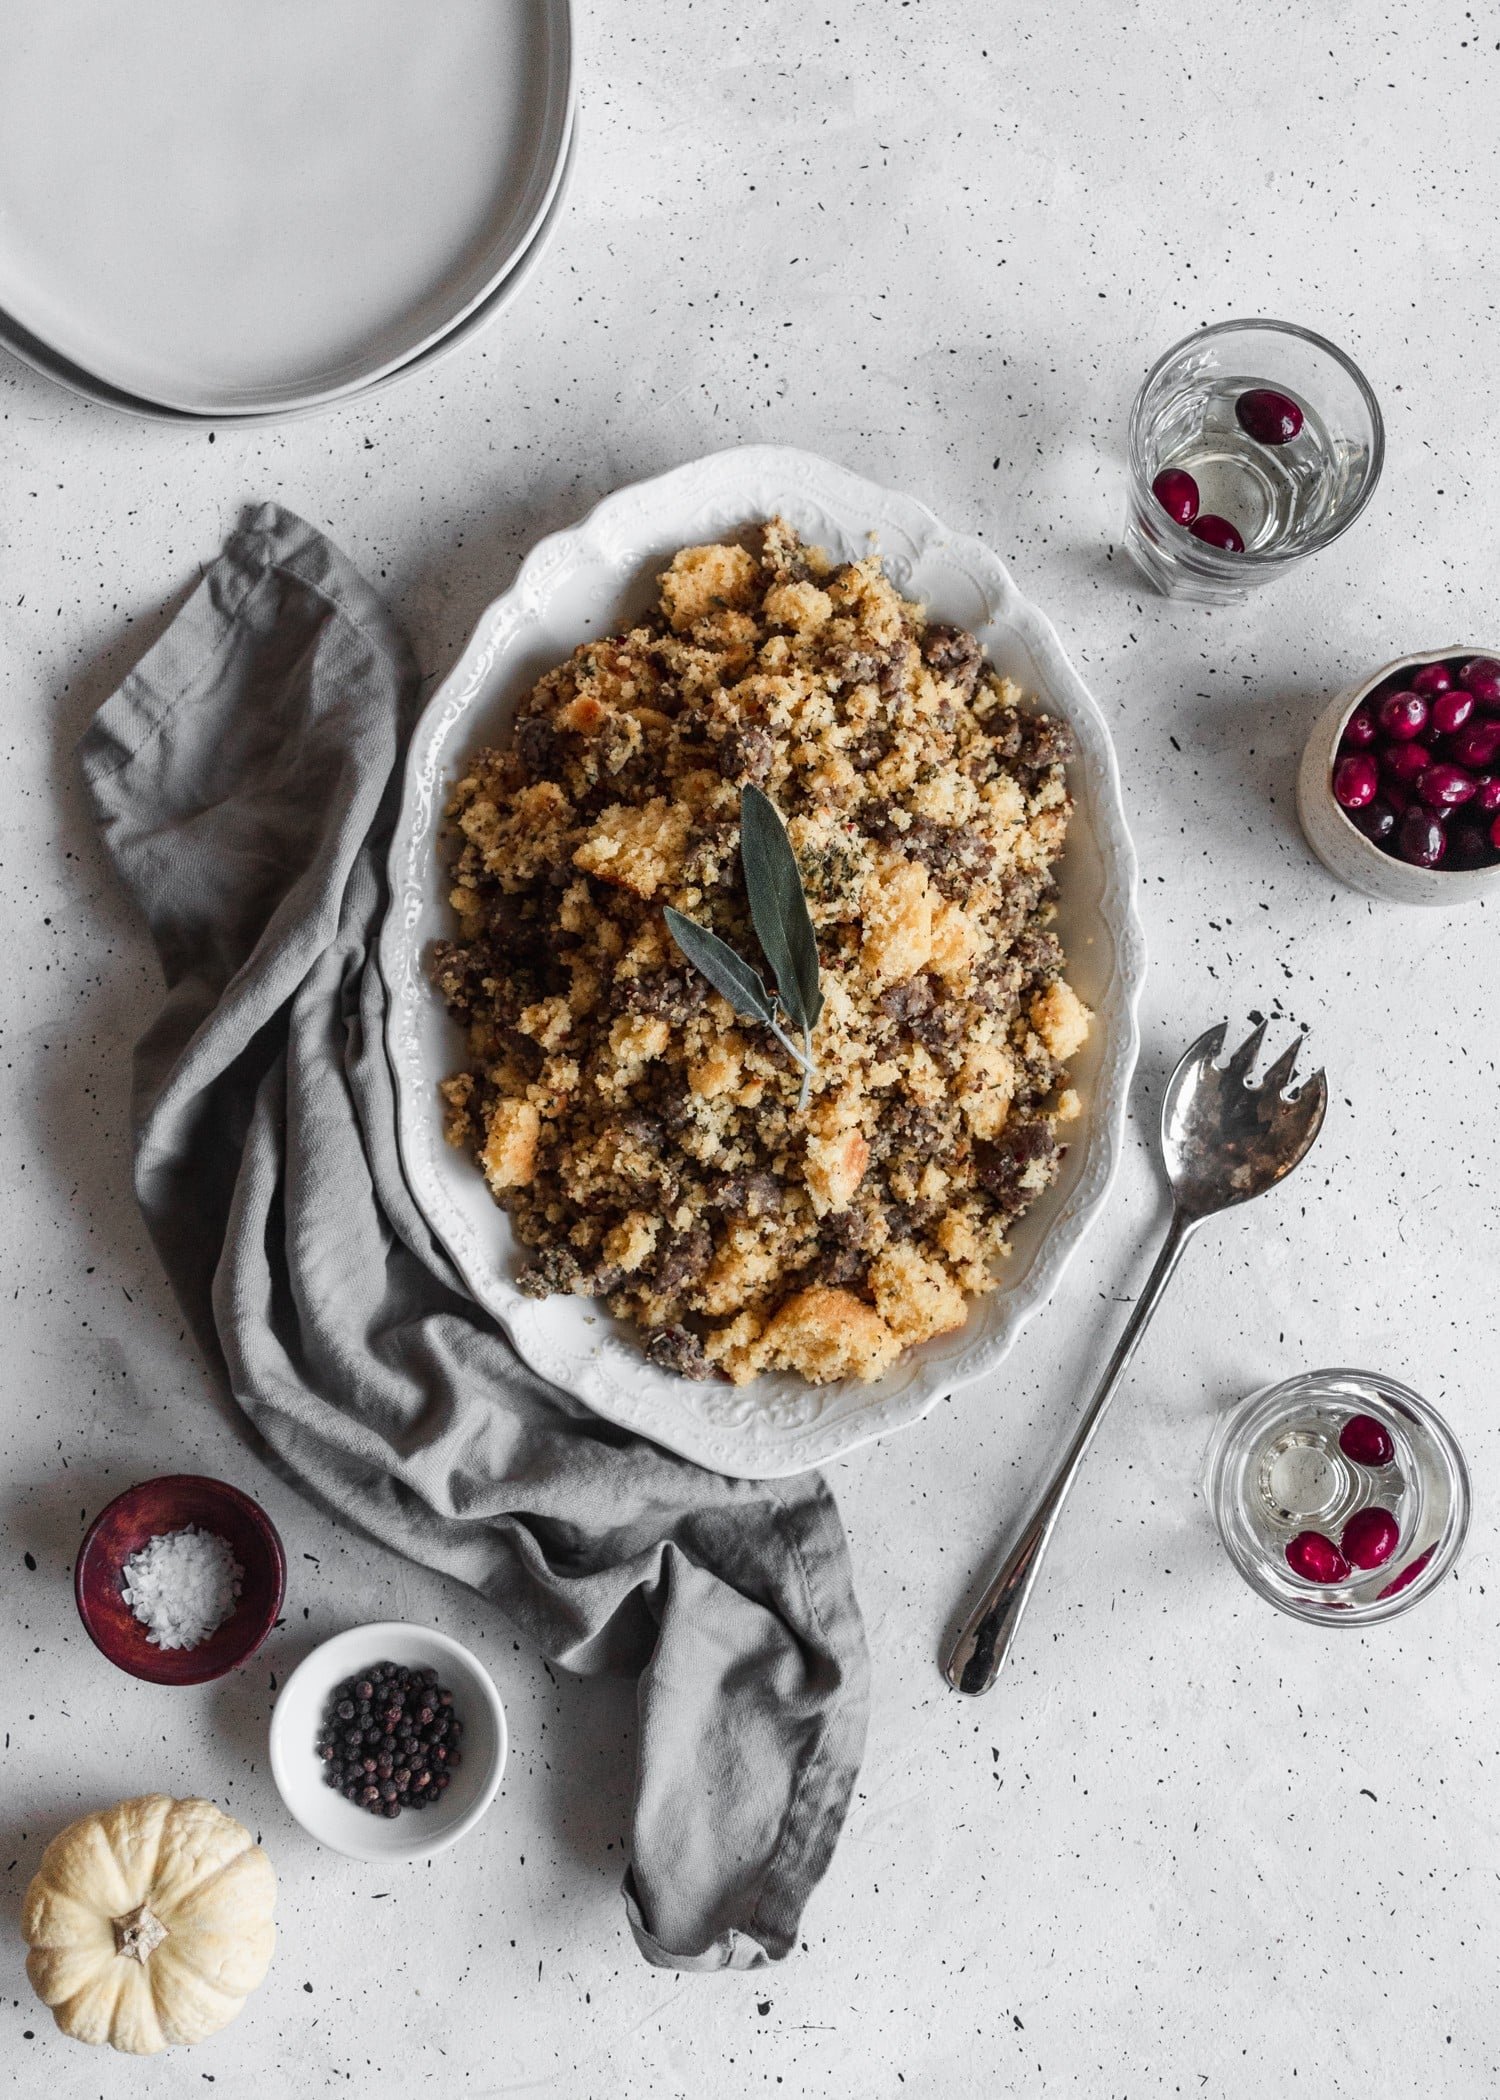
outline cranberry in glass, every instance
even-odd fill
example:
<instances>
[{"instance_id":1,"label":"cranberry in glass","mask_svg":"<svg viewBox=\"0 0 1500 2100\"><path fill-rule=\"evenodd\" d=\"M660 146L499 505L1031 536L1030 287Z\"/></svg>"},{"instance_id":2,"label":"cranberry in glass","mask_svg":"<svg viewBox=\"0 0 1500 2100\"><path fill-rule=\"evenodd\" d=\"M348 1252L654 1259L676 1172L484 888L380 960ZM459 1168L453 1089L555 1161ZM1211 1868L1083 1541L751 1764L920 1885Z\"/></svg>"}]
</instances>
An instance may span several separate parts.
<instances>
[{"instance_id":1,"label":"cranberry in glass","mask_svg":"<svg viewBox=\"0 0 1500 2100\"><path fill-rule=\"evenodd\" d=\"M1436 869L1446 856L1447 839L1441 823L1427 810L1413 804L1401 818L1396 835L1396 849L1399 856L1413 866L1428 869Z\"/></svg>"},{"instance_id":2,"label":"cranberry in glass","mask_svg":"<svg viewBox=\"0 0 1500 2100\"><path fill-rule=\"evenodd\" d=\"M1489 865L1493 859L1486 831L1468 823L1455 823L1450 829L1445 866L1455 869L1468 870Z\"/></svg>"},{"instance_id":3,"label":"cranberry in glass","mask_svg":"<svg viewBox=\"0 0 1500 2100\"><path fill-rule=\"evenodd\" d=\"M1411 688L1430 699L1451 689L1454 683L1452 675L1444 664L1430 664L1417 671L1409 681Z\"/></svg>"},{"instance_id":4,"label":"cranberry in glass","mask_svg":"<svg viewBox=\"0 0 1500 2100\"><path fill-rule=\"evenodd\" d=\"M1472 693L1478 703L1487 708L1500 707L1500 663L1491 658L1477 657L1462 664L1457 675L1459 684Z\"/></svg>"},{"instance_id":5,"label":"cranberry in glass","mask_svg":"<svg viewBox=\"0 0 1500 2100\"><path fill-rule=\"evenodd\" d=\"M1375 743L1379 735L1379 730L1373 715L1365 705L1355 710L1344 727L1341 743L1355 749L1365 749Z\"/></svg>"},{"instance_id":6,"label":"cranberry in glass","mask_svg":"<svg viewBox=\"0 0 1500 2100\"><path fill-rule=\"evenodd\" d=\"M1269 388L1250 389L1239 396L1235 405L1236 416L1242 428L1257 442L1270 446L1281 446L1294 440L1301 431L1304 418L1300 406L1286 395Z\"/></svg>"},{"instance_id":7,"label":"cranberry in glass","mask_svg":"<svg viewBox=\"0 0 1500 2100\"><path fill-rule=\"evenodd\" d=\"M1431 703L1431 725L1435 734L1450 735L1460 730L1473 714L1475 703L1474 696L1463 689L1456 689L1433 697Z\"/></svg>"},{"instance_id":8,"label":"cranberry in glass","mask_svg":"<svg viewBox=\"0 0 1500 2100\"><path fill-rule=\"evenodd\" d=\"M1333 776L1333 792L1338 803L1345 809L1351 811L1363 808L1375 799L1379 785L1379 773L1375 760L1366 754L1354 753L1340 759Z\"/></svg>"},{"instance_id":9,"label":"cranberry in glass","mask_svg":"<svg viewBox=\"0 0 1500 2100\"><path fill-rule=\"evenodd\" d=\"M1370 1569L1380 1566L1391 1557L1399 1541L1399 1527L1393 1513L1382 1508L1369 1507L1357 1511L1349 1520L1342 1533L1341 1548L1346 1558L1356 1567Z\"/></svg>"},{"instance_id":10,"label":"cranberry in glass","mask_svg":"<svg viewBox=\"0 0 1500 2100\"><path fill-rule=\"evenodd\" d=\"M1464 725L1449 739L1448 752L1456 763L1476 771L1486 771L1500 756L1500 721L1474 719Z\"/></svg>"},{"instance_id":11,"label":"cranberry in glass","mask_svg":"<svg viewBox=\"0 0 1500 2100\"><path fill-rule=\"evenodd\" d=\"M1385 845L1393 836L1399 814L1385 793L1378 798L1359 809L1349 811L1350 819L1365 836L1377 845Z\"/></svg>"},{"instance_id":12,"label":"cranberry in glass","mask_svg":"<svg viewBox=\"0 0 1500 2100\"><path fill-rule=\"evenodd\" d=\"M1500 814L1500 776L1480 775L1477 779L1473 806L1476 812L1485 816Z\"/></svg>"},{"instance_id":13,"label":"cranberry in glass","mask_svg":"<svg viewBox=\"0 0 1500 2100\"><path fill-rule=\"evenodd\" d=\"M1216 514L1208 513L1196 517L1188 528L1196 537L1208 544L1222 550L1237 553L1244 551L1244 542L1237 528L1228 520Z\"/></svg>"},{"instance_id":14,"label":"cranberry in glass","mask_svg":"<svg viewBox=\"0 0 1500 2100\"><path fill-rule=\"evenodd\" d=\"M1333 1541L1317 1531L1303 1531L1290 1540L1285 1549L1285 1557L1293 1572L1309 1581L1326 1584L1344 1581L1350 1571L1348 1562Z\"/></svg>"},{"instance_id":15,"label":"cranberry in glass","mask_svg":"<svg viewBox=\"0 0 1500 2100\"><path fill-rule=\"evenodd\" d=\"M1169 468L1158 473L1152 484L1153 494L1160 505L1174 521L1181 525L1189 525L1198 514L1199 492L1195 479L1184 470Z\"/></svg>"},{"instance_id":16,"label":"cranberry in glass","mask_svg":"<svg viewBox=\"0 0 1500 2100\"><path fill-rule=\"evenodd\" d=\"M1416 784L1419 797L1431 810L1440 811L1457 808L1471 799L1477 786L1474 776L1457 765L1440 762L1430 766L1418 778Z\"/></svg>"},{"instance_id":17,"label":"cranberry in glass","mask_svg":"<svg viewBox=\"0 0 1500 2100\"><path fill-rule=\"evenodd\" d=\"M1388 747L1381 755L1382 769L1388 777L1409 787L1433 765L1433 755L1424 743L1397 743Z\"/></svg>"},{"instance_id":18,"label":"cranberry in glass","mask_svg":"<svg viewBox=\"0 0 1500 2100\"><path fill-rule=\"evenodd\" d=\"M1383 1599L1399 1593L1416 1580L1430 1562L1437 1547L1432 1546L1422 1553L1398 1576L1379 1591L1377 1599Z\"/></svg>"},{"instance_id":19,"label":"cranberry in glass","mask_svg":"<svg viewBox=\"0 0 1500 2100\"><path fill-rule=\"evenodd\" d=\"M1391 1462L1395 1454L1394 1440L1384 1423L1371 1415L1360 1413L1349 1417L1341 1428L1338 1441L1341 1450L1352 1462L1369 1467L1381 1467Z\"/></svg>"},{"instance_id":20,"label":"cranberry in glass","mask_svg":"<svg viewBox=\"0 0 1500 2100\"><path fill-rule=\"evenodd\" d=\"M1390 738L1399 741L1408 741L1417 738L1426 726L1429 718L1429 705L1421 695L1408 688L1387 695L1380 703L1377 715L1379 726Z\"/></svg>"}]
</instances>

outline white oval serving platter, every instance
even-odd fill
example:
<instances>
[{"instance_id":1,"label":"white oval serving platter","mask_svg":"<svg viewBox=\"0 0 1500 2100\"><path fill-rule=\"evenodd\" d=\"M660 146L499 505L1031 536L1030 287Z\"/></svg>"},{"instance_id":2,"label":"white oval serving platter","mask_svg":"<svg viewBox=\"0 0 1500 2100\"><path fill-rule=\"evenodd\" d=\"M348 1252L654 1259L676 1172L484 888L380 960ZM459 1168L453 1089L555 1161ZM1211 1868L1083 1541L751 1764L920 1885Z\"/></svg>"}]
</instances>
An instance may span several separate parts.
<instances>
[{"instance_id":1,"label":"white oval serving platter","mask_svg":"<svg viewBox=\"0 0 1500 2100\"><path fill-rule=\"evenodd\" d=\"M420 9L400 0L137 0L119 9L88 0L0 0L0 307L29 335L115 390L196 414L269 413L350 392L411 359L487 298L535 235L560 179L573 98L570 0L450 0Z\"/></svg>"},{"instance_id":2,"label":"white oval serving platter","mask_svg":"<svg viewBox=\"0 0 1500 2100\"><path fill-rule=\"evenodd\" d=\"M513 586L485 612L461 661L428 703L412 738L389 864L391 896L380 942L403 1166L415 1199L472 1291L534 1370L598 1413L710 1468L747 1477L783 1477L919 1420L940 1398L996 1369L1025 1321L1044 1304L1104 1200L1116 1169L1138 1039L1136 1011L1146 960L1135 903L1136 869L1108 727L1045 617L1020 594L1000 559L980 541L949 532L926 507L811 454L771 446L724 451L607 497L577 526L544 539L524 562ZM976 1302L966 1327L911 1351L878 1382L813 1387L790 1375L765 1376L744 1387L683 1380L648 1363L635 1333L590 1299L527 1300L514 1284L519 1250L472 1160L444 1143L437 1083L462 1063L462 1039L427 980L430 944L451 931L439 839L445 798L468 753L503 736L514 708L542 672L651 602L655 576L679 547L718 538L779 511L807 538L848 559L878 550L899 590L978 636L996 667L1075 729L1079 754L1070 774L1077 807L1060 871L1059 921L1071 979L1098 1019L1072 1071L1084 1103L1058 1181L1018 1226L999 1289Z\"/></svg>"}]
</instances>

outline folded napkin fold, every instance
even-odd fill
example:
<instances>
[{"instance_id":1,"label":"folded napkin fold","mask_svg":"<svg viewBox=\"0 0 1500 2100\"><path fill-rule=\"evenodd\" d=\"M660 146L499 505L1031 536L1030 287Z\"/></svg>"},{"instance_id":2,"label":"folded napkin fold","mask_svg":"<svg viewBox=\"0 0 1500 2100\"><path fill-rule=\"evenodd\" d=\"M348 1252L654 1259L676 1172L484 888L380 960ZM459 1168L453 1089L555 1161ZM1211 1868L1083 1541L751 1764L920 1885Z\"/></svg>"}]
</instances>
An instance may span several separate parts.
<instances>
[{"instance_id":1,"label":"folded napkin fold","mask_svg":"<svg viewBox=\"0 0 1500 2100\"><path fill-rule=\"evenodd\" d=\"M156 939L168 996L136 1054L136 1189L159 1252L192 1325L281 1472L337 1517L487 1595L548 1657L574 1671L638 1674L640 1735L626 1908L646 1958L676 1968L752 1967L783 1956L836 1841L862 1751L869 1670L844 1536L830 1493L817 1475L766 1484L721 1478L597 1419L529 1372L464 1287L415 1206L400 1170L375 942L385 901L384 859L418 682L408 646L377 596L328 540L284 509L251 512L169 630L97 714L79 753L109 855Z\"/></svg>"}]
</instances>

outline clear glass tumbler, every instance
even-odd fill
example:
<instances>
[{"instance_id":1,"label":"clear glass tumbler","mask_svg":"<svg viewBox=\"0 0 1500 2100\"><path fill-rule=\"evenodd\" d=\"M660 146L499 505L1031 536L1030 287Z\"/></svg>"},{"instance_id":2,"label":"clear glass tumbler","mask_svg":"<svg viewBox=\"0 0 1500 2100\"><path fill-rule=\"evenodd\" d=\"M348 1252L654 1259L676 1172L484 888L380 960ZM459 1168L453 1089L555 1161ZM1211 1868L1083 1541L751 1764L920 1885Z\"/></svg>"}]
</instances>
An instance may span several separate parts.
<instances>
[{"instance_id":1,"label":"clear glass tumbler","mask_svg":"<svg viewBox=\"0 0 1500 2100\"><path fill-rule=\"evenodd\" d=\"M1349 527L1368 503L1383 465L1384 435L1381 413L1366 380L1348 357L1324 338L1287 322L1229 321L1202 330L1168 351L1149 372L1132 409L1129 431L1130 490L1125 545L1139 568L1161 593L1207 604L1234 603L1332 541ZM1168 470L1192 480L1171 485L1175 508L1170 512L1152 486ZM1188 523L1178 520L1197 500Z\"/></svg>"},{"instance_id":2,"label":"clear glass tumbler","mask_svg":"<svg viewBox=\"0 0 1500 2100\"><path fill-rule=\"evenodd\" d=\"M1309 1372L1253 1394L1228 1413L1212 1439L1207 1462L1207 1495L1228 1555L1255 1591L1287 1613L1323 1625L1364 1626L1397 1616L1429 1593L1453 1567L1464 1542L1470 1515L1470 1483L1463 1455L1442 1417L1415 1392L1380 1374L1343 1368Z\"/></svg>"}]
</instances>

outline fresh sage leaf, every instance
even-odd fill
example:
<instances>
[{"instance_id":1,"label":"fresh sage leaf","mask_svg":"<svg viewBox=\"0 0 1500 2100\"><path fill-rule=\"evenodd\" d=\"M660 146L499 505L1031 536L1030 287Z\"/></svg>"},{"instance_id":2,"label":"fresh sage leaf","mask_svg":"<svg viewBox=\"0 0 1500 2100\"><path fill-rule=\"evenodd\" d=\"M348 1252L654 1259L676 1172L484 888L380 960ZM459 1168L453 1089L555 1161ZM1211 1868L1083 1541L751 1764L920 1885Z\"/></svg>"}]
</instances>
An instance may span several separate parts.
<instances>
[{"instance_id":1,"label":"fresh sage leaf","mask_svg":"<svg viewBox=\"0 0 1500 2100\"><path fill-rule=\"evenodd\" d=\"M733 1006L740 1017L775 1027L776 1020L774 1002L758 972L716 934L668 905L663 911L671 937L684 956Z\"/></svg>"},{"instance_id":2,"label":"fresh sage leaf","mask_svg":"<svg viewBox=\"0 0 1500 2100\"><path fill-rule=\"evenodd\" d=\"M791 1021L808 1039L823 1007L817 942L796 858L780 813L762 790L747 784L741 794L741 858L755 930L775 978L780 1001Z\"/></svg>"}]
</instances>

